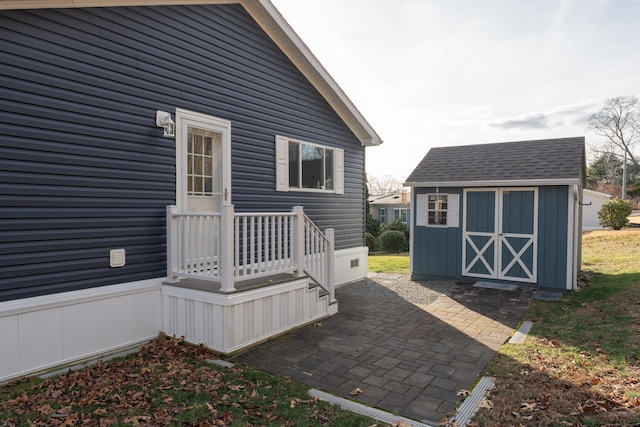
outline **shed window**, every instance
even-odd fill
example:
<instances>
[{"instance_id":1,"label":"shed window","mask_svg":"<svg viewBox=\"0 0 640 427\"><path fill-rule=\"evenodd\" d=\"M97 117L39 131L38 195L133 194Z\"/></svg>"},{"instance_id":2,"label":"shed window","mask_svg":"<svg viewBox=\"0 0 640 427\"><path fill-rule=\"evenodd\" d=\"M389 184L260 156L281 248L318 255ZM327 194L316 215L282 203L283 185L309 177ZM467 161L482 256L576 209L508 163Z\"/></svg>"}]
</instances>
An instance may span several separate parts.
<instances>
[{"instance_id":1,"label":"shed window","mask_svg":"<svg viewBox=\"0 0 640 427\"><path fill-rule=\"evenodd\" d=\"M277 191L297 191L314 190L342 194L344 190L344 153L342 149L327 147L282 137L276 137L277 177Z\"/></svg>"},{"instance_id":2,"label":"shed window","mask_svg":"<svg viewBox=\"0 0 640 427\"><path fill-rule=\"evenodd\" d=\"M434 194L420 194L416 196L416 226L445 227L459 227L459 194L436 193Z\"/></svg>"},{"instance_id":3,"label":"shed window","mask_svg":"<svg viewBox=\"0 0 640 427\"><path fill-rule=\"evenodd\" d=\"M428 225L447 225L448 194L432 194L428 196Z\"/></svg>"}]
</instances>

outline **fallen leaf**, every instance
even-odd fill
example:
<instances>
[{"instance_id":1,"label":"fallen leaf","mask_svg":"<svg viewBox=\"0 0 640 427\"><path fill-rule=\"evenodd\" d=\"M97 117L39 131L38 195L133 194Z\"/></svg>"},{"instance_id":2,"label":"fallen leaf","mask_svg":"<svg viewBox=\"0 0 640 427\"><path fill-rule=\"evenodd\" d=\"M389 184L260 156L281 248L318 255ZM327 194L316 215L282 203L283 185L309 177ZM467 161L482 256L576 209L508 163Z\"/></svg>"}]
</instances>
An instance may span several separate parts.
<instances>
[{"instance_id":1,"label":"fallen leaf","mask_svg":"<svg viewBox=\"0 0 640 427\"><path fill-rule=\"evenodd\" d=\"M469 396L470 392L471 391L467 390L462 389L462 390L457 391L456 395L459 396Z\"/></svg>"},{"instance_id":2,"label":"fallen leaf","mask_svg":"<svg viewBox=\"0 0 640 427\"><path fill-rule=\"evenodd\" d=\"M521 405L521 410L528 412L531 412L537 409L537 405L535 402L531 403L522 402Z\"/></svg>"},{"instance_id":3,"label":"fallen leaf","mask_svg":"<svg viewBox=\"0 0 640 427\"><path fill-rule=\"evenodd\" d=\"M546 392L543 396L542 402L542 407L546 409L547 408L549 407L550 395L547 393Z\"/></svg>"},{"instance_id":4,"label":"fallen leaf","mask_svg":"<svg viewBox=\"0 0 640 427\"><path fill-rule=\"evenodd\" d=\"M133 424L135 426L143 426L148 425L151 420L151 416L134 416L125 419L124 422L127 423Z\"/></svg>"},{"instance_id":5,"label":"fallen leaf","mask_svg":"<svg viewBox=\"0 0 640 427\"><path fill-rule=\"evenodd\" d=\"M354 396L359 394L363 394L364 392L364 390L360 388L356 388L350 392L350 395Z\"/></svg>"},{"instance_id":6,"label":"fallen leaf","mask_svg":"<svg viewBox=\"0 0 640 427\"><path fill-rule=\"evenodd\" d=\"M483 400L479 402L478 408L491 409L493 409L493 404L490 400L486 399L483 399Z\"/></svg>"}]
</instances>

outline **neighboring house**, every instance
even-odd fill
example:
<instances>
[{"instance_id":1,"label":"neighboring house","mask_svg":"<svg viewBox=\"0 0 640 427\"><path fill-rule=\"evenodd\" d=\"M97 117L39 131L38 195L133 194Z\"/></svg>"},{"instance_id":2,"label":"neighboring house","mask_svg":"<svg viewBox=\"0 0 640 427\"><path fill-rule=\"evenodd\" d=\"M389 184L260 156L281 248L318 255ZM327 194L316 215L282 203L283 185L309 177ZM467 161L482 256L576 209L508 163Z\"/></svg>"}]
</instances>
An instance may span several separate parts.
<instances>
[{"instance_id":1,"label":"neighboring house","mask_svg":"<svg viewBox=\"0 0 640 427\"><path fill-rule=\"evenodd\" d=\"M382 143L376 133L268 0L104 0L16 0L0 3L1 138L0 239L0 381L116 351L143 342L163 331L229 354L277 334L337 312L334 286L366 277L367 251L364 240L365 147Z\"/></svg>"},{"instance_id":2,"label":"neighboring house","mask_svg":"<svg viewBox=\"0 0 640 427\"><path fill-rule=\"evenodd\" d=\"M410 226L410 196L407 192L406 193L398 194L383 196L373 196L369 197L369 202L371 210L371 215L383 225L389 224L393 222L397 219L408 226Z\"/></svg>"},{"instance_id":3,"label":"neighboring house","mask_svg":"<svg viewBox=\"0 0 640 427\"><path fill-rule=\"evenodd\" d=\"M604 202L611 200L614 196L592 190L584 189L583 192L583 200L582 204L583 208L583 216L582 229L586 231L591 230L602 229L603 227L599 224L598 212Z\"/></svg>"},{"instance_id":4,"label":"neighboring house","mask_svg":"<svg viewBox=\"0 0 640 427\"><path fill-rule=\"evenodd\" d=\"M575 288L577 274L581 265L581 195L586 176L584 137L432 148L404 184L412 187L413 226L411 232L411 271L413 279L467 279L522 284L566 290Z\"/></svg>"}]
</instances>

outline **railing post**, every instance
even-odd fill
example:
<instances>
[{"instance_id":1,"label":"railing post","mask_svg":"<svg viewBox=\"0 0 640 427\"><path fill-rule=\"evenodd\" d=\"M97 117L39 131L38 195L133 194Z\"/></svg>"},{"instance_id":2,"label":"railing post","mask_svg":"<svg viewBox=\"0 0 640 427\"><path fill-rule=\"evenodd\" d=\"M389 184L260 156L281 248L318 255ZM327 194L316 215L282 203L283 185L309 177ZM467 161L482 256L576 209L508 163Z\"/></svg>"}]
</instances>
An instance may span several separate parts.
<instances>
[{"instance_id":1,"label":"railing post","mask_svg":"<svg viewBox=\"0 0 640 427\"><path fill-rule=\"evenodd\" d=\"M335 236L334 229L330 228L325 230L325 235L327 239L326 267L327 269L327 287L329 292L330 298L330 303L336 302L335 295L335 259L334 255L335 247Z\"/></svg>"},{"instance_id":2,"label":"railing post","mask_svg":"<svg viewBox=\"0 0 640 427\"><path fill-rule=\"evenodd\" d=\"M169 283L179 282L174 273L177 269L178 257L178 232L177 221L174 216L177 214L178 210L176 205L166 206L166 235L167 277L166 281Z\"/></svg>"},{"instance_id":3,"label":"railing post","mask_svg":"<svg viewBox=\"0 0 640 427\"><path fill-rule=\"evenodd\" d=\"M305 247L304 243L305 239L304 232L304 211L302 206L293 206L293 213L295 214L294 235L294 242L292 254L294 259L294 262L298 277L302 277L304 275L305 263Z\"/></svg>"},{"instance_id":4,"label":"railing post","mask_svg":"<svg viewBox=\"0 0 640 427\"><path fill-rule=\"evenodd\" d=\"M235 214L233 205L223 205L221 208L220 235L220 262L219 266L220 270L221 292L230 292L235 290L234 284L235 280L234 267L234 220Z\"/></svg>"}]
</instances>

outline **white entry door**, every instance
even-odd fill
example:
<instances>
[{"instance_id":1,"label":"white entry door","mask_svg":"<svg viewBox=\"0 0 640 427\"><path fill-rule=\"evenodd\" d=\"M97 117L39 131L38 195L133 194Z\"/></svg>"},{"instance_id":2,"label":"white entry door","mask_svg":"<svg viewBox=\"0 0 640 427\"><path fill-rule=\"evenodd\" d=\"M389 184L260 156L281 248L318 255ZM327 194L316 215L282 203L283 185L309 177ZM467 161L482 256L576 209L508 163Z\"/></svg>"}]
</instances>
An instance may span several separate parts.
<instances>
[{"instance_id":1,"label":"white entry door","mask_svg":"<svg viewBox=\"0 0 640 427\"><path fill-rule=\"evenodd\" d=\"M219 213L221 204L231 204L230 183L230 122L210 116L182 110L177 110L176 117L178 133L177 138L177 202L182 211L198 212L202 211Z\"/></svg>"},{"instance_id":2,"label":"white entry door","mask_svg":"<svg viewBox=\"0 0 640 427\"><path fill-rule=\"evenodd\" d=\"M185 253L185 271L214 274L218 267L220 248L220 228L221 222L220 213L222 205L231 203L230 180L230 122L205 115L177 109L176 116L177 133L176 138L176 152L177 160L176 169L177 201L180 211L186 214L180 227Z\"/></svg>"},{"instance_id":3,"label":"white entry door","mask_svg":"<svg viewBox=\"0 0 640 427\"><path fill-rule=\"evenodd\" d=\"M466 276L535 283L537 279L537 240L538 196L537 188L500 188L498 189L469 189L464 191L463 266L462 275Z\"/></svg>"}]
</instances>

